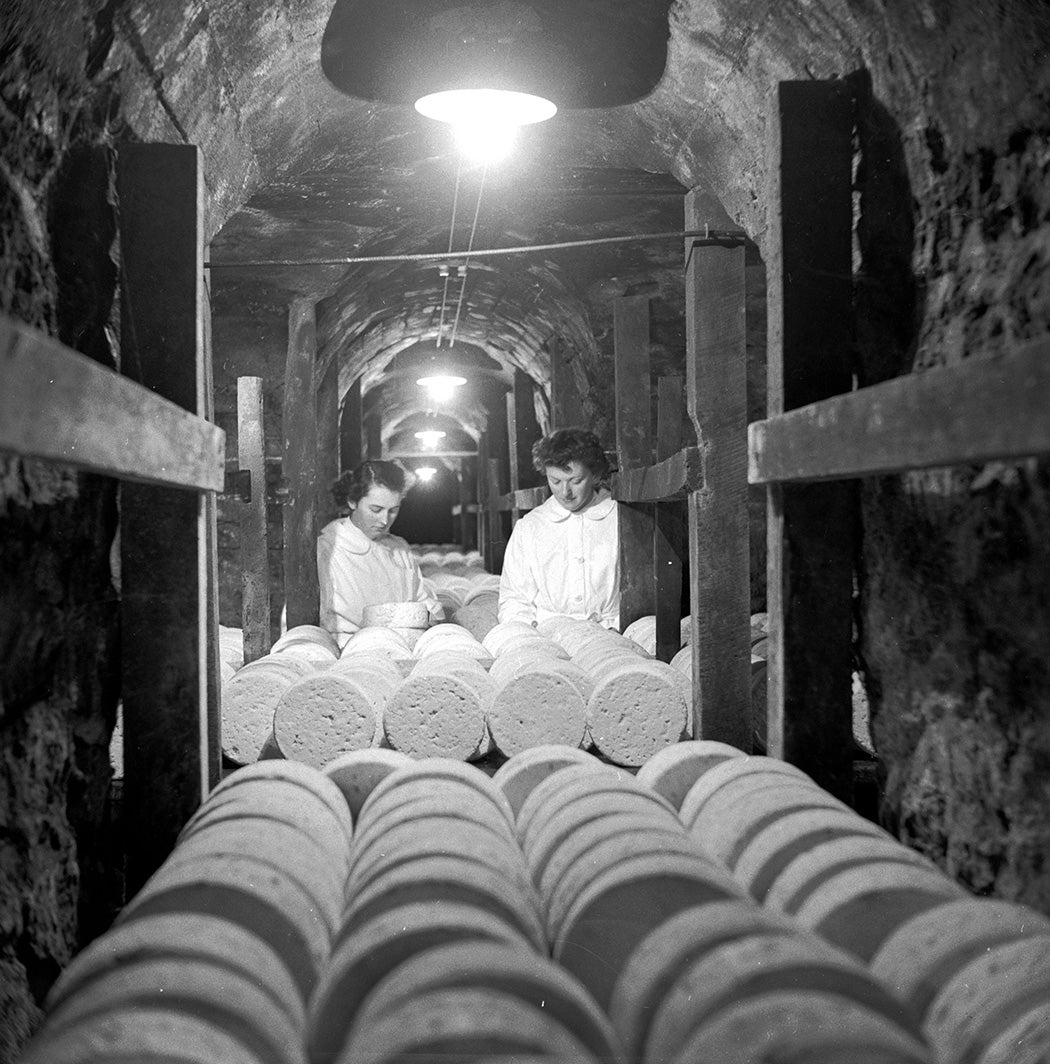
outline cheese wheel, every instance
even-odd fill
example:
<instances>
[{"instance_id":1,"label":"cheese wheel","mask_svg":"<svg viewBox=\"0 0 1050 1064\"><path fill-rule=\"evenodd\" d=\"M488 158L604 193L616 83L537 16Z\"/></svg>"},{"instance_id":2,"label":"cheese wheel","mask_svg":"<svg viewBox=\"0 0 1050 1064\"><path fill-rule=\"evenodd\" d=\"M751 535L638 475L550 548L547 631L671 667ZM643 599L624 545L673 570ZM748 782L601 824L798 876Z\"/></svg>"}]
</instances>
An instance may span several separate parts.
<instances>
[{"instance_id":1,"label":"cheese wheel","mask_svg":"<svg viewBox=\"0 0 1050 1064\"><path fill-rule=\"evenodd\" d=\"M308 1027L309 1058L313 1061L332 1060L341 1050L362 1003L386 975L417 954L448 943L478 941L500 942L531 950L526 939L503 920L485 911L469 905L435 901L411 904L392 909L359 927L335 948L310 1004Z\"/></svg>"},{"instance_id":2,"label":"cheese wheel","mask_svg":"<svg viewBox=\"0 0 1050 1064\"><path fill-rule=\"evenodd\" d=\"M759 903L764 902L773 884L792 861L822 843L859 835L880 839L892 838L885 831L852 810L829 808L786 809L782 814L770 820L744 844L732 868L735 876Z\"/></svg>"},{"instance_id":3,"label":"cheese wheel","mask_svg":"<svg viewBox=\"0 0 1050 1064\"><path fill-rule=\"evenodd\" d=\"M686 740L657 751L639 770L635 777L638 782L652 788L664 797L677 809L694 783L710 768L723 761L746 756L744 752L728 744L710 740Z\"/></svg>"},{"instance_id":4,"label":"cheese wheel","mask_svg":"<svg viewBox=\"0 0 1050 1064\"><path fill-rule=\"evenodd\" d=\"M365 1028L433 990L460 988L471 990L495 989L538 1007L575 1035L596 1058L609 1064L624 1064L624 1054L612 1025L582 985L554 962L508 943L494 940L475 939L450 943L415 955L389 974L368 997L358 1016L358 1024Z\"/></svg>"},{"instance_id":5,"label":"cheese wheel","mask_svg":"<svg viewBox=\"0 0 1050 1064\"><path fill-rule=\"evenodd\" d=\"M321 662L330 662L339 658L339 646L334 636L324 628L312 625L300 625L287 630L271 647L270 654L290 653Z\"/></svg>"},{"instance_id":6,"label":"cheese wheel","mask_svg":"<svg viewBox=\"0 0 1050 1064\"><path fill-rule=\"evenodd\" d=\"M666 853L632 856L598 874L576 897L560 921L549 923L554 958L585 985L603 1009L608 1009L618 974L644 936L675 914L702 901L724 901L740 894L728 873L693 855Z\"/></svg>"},{"instance_id":7,"label":"cheese wheel","mask_svg":"<svg viewBox=\"0 0 1050 1064\"><path fill-rule=\"evenodd\" d=\"M815 786L815 782L804 772L788 762L775 758L758 755L748 755L742 758L732 758L708 768L688 792L679 807L679 814L684 824L689 827L706 801L723 787L735 785L734 781L744 777L750 778L762 775L787 775L806 781ZM744 787L751 785L745 782Z\"/></svg>"},{"instance_id":8,"label":"cheese wheel","mask_svg":"<svg viewBox=\"0 0 1050 1064\"><path fill-rule=\"evenodd\" d=\"M536 913L537 905L534 893L519 890L513 880L467 855L449 856L433 856L427 855L392 869L349 898L344 914L340 937L348 936L363 924L383 912L410 903L443 901L474 906L502 919L528 939L538 951L546 951L547 945L543 927Z\"/></svg>"},{"instance_id":9,"label":"cheese wheel","mask_svg":"<svg viewBox=\"0 0 1050 1064\"><path fill-rule=\"evenodd\" d=\"M292 788L306 792L309 801L322 803L341 827L348 844L353 839L353 820L339 790L324 774L313 768L297 762L276 760L261 762L241 768L227 775L211 792L205 802L209 802L236 789L238 794L250 793L255 798L265 790L285 788Z\"/></svg>"},{"instance_id":10,"label":"cheese wheel","mask_svg":"<svg viewBox=\"0 0 1050 1064\"><path fill-rule=\"evenodd\" d=\"M299 881L265 861L253 857L233 856L181 863L171 857L121 911L115 927L136 919L170 913L203 914L224 918L239 925L269 945L281 957L292 976L303 1000L307 1000L331 947L333 929L322 916L315 896Z\"/></svg>"},{"instance_id":11,"label":"cheese wheel","mask_svg":"<svg viewBox=\"0 0 1050 1064\"><path fill-rule=\"evenodd\" d=\"M753 788L725 788L706 802L693 820L689 830L710 855L732 869L744 847L761 829L789 810L833 810L841 812L851 812L848 806L817 786L782 776L778 781Z\"/></svg>"},{"instance_id":12,"label":"cheese wheel","mask_svg":"<svg viewBox=\"0 0 1050 1064\"><path fill-rule=\"evenodd\" d=\"M508 621L496 624L486 635L483 640L483 644L493 655L498 657L506 641L516 637L531 638L543 638L540 632L533 626L521 621Z\"/></svg>"},{"instance_id":13,"label":"cheese wheel","mask_svg":"<svg viewBox=\"0 0 1050 1064\"><path fill-rule=\"evenodd\" d=\"M225 919L205 914L176 912L138 919L112 927L85 947L62 972L48 993L46 1007L47 1014L55 1012L69 998L80 995L82 988L96 979L135 961L164 958L173 959L214 960L255 976L259 984L267 988L275 1004L287 1014L295 1029L305 1030L305 1010L297 988L281 957L272 946L242 927Z\"/></svg>"},{"instance_id":14,"label":"cheese wheel","mask_svg":"<svg viewBox=\"0 0 1050 1064\"><path fill-rule=\"evenodd\" d=\"M622 769L608 765L595 757L589 762L569 764L552 772L535 786L518 811L515 826L515 831L520 843L525 844L531 832L548 816L562 804L576 800L581 794L600 793L605 790L631 789L634 785L633 778Z\"/></svg>"},{"instance_id":15,"label":"cheese wheel","mask_svg":"<svg viewBox=\"0 0 1050 1064\"><path fill-rule=\"evenodd\" d=\"M483 600L477 600L468 604L458 603L450 609L446 607L446 613L454 623L468 630L477 640L483 640L486 636L498 622L496 609Z\"/></svg>"},{"instance_id":16,"label":"cheese wheel","mask_svg":"<svg viewBox=\"0 0 1050 1064\"><path fill-rule=\"evenodd\" d=\"M659 750L676 742L682 737L689 708L681 676L663 662L639 661L620 665L597 677L595 687L587 705L587 724L591 740L604 755L616 763L631 766L641 766Z\"/></svg>"},{"instance_id":17,"label":"cheese wheel","mask_svg":"<svg viewBox=\"0 0 1050 1064\"><path fill-rule=\"evenodd\" d=\"M871 970L903 1000L910 1002L918 1015L924 1016L938 993L968 963L1003 944L1036 936L1050 936L1050 918L1027 906L998 899L967 897L949 901L926 910L900 924L884 942L871 961Z\"/></svg>"},{"instance_id":18,"label":"cheese wheel","mask_svg":"<svg viewBox=\"0 0 1050 1064\"><path fill-rule=\"evenodd\" d=\"M933 1064L934 1057L927 1045L878 1013L834 993L784 989L730 1003L693 1033L672 1057L666 1058L667 1064L693 1064L700 1059L726 1064L763 1064L770 1059L771 1048L775 1047L776 1059L801 1064L814 1064L831 1060L852 1064Z\"/></svg>"},{"instance_id":19,"label":"cheese wheel","mask_svg":"<svg viewBox=\"0 0 1050 1064\"><path fill-rule=\"evenodd\" d=\"M385 627L397 629L425 629L429 623L429 612L426 604L418 601L411 602L392 602L368 605L362 609L362 627Z\"/></svg>"},{"instance_id":20,"label":"cheese wheel","mask_svg":"<svg viewBox=\"0 0 1050 1064\"><path fill-rule=\"evenodd\" d=\"M523 803L538 783L560 768L573 764L601 765L599 761L590 753L572 746L544 744L512 756L499 767L491 778L493 783L504 793L516 818Z\"/></svg>"},{"instance_id":21,"label":"cheese wheel","mask_svg":"<svg viewBox=\"0 0 1050 1064\"><path fill-rule=\"evenodd\" d=\"M355 823L366 800L379 782L397 768L412 763L408 755L389 749L370 749L348 752L340 755L324 766L323 772L338 788L346 802Z\"/></svg>"},{"instance_id":22,"label":"cheese wheel","mask_svg":"<svg viewBox=\"0 0 1050 1064\"><path fill-rule=\"evenodd\" d=\"M221 696L222 731L222 752L229 760L239 765L251 764L257 760L259 752L271 731L274 712L282 694L297 680L313 671L314 665L289 655L263 657L237 670L222 687Z\"/></svg>"},{"instance_id":23,"label":"cheese wheel","mask_svg":"<svg viewBox=\"0 0 1050 1064\"><path fill-rule=\"evenodd\" d=\"M217 1023L258 1054L260 1060L283 1061L305 1061L302 1026L294 1018L301 1005L287 1009L254 974L215 958L183 956L175 957L128 958L122 967L99 973L47 1016L47 1027L55 1030L85 1022L103 1024L109 1012L133 1006L149 1006L165 1000L172 1011L202 1017Z\"/></svg>"},{"instance_id":24,"label":"cheese wheel","mask_svg":"<svg viewBox=\"0 0 1050 1064\"><path fill-rule=\"evenodd\" d=\"M487 738L483 701L476 689L459 677L452 675L410 675L402 683L394 697L387 706L384 716L385 735L391 746L416 758L443 757L465 760L477 754Z\"/></svg>"},{"instance_id":25,"label":"cheese wheel","mask_svg":"<svg viewBox=\"0 0 1050 1064\"><path fill-rule=\"evenodd\" d=\"M560 1057L586 1064L595 1064L594 1058L574 1035L536 1004L490 989L433 989L368 1025L357 1026L335 1064L400 1064L405 1061L474 1061L486 1054L512 1061L521 1052Z\"/></svg>"},{"instance_id":26,"label":"cheese wheel","mask_svg":"<svg viewBox=\"0 0 1050 1064\"><path fill-rule=\"evenodd\" d=\"M381 647L396 647L406 650L410 649L406 640L400 632L391 628L381 627L369 627L360 629L351 635L341 652L341 656Z\"/></svg>"},{"instance_id":27,"label":"cheese wheel","mask_svg":"<svg viewBox=\"0 0 1050 1064\"><path fill-rule=\"evenodd\" d=\"M503 754L510 757L529 748L553 743L582 747L587 725L587 700L582 688L586 680L581 673L576 681L564 668L537 665L532 667L523 666L515 675L496 686L487 712L488 727L494 743Z\"/></svg>"},{"instance_id":28,"label":"cheese wheel","mask_svg":"<svg viewBox=\"0 0 1050 1064\"><path fill-rule=\"evenodd\" d=\"M660 1004L670 992L679 974L723 944L757 934L796 935L798 928L787 918L760 908L745 900L733 899L689 906L658 924L641 939L617 975L608 1010L630 1060L641 1060L653 1018Z\"/></svg>"},{"instance_id":29,"label":"cheese wheel","mask_svg":"<svg viewBox=\"0 0 1050 1064\"><path fill-rule=\"evenodd\" d=\"M303 762L319 769L342 753L378 745L382 732L383 703L368 694L365 686L347 674L335 674L330 670L320 675L299 680L283 693L274 713L273 736L283 757Z\"/></svg>"},{"instance_id":30,"label":"cheese wheel","mask_svg":"<svg viewBox=\"0 0 1050 1064\"><path fill-rule=\"evenodd\" d=\"M221 1021L176 1010L161 1004L133 1004L110 1009L104 1015L86 1017L77 1023L51 1031L44 1029L30 1043L20 1061L24 1064L138 1064L145 1062L161 1064L254 1064L280 1064L276 1059L263 1057L251 1046L226 1029ZM302 1054L289 1058L289 1064L298 1064Z\"/></svg>"}]
</instances>

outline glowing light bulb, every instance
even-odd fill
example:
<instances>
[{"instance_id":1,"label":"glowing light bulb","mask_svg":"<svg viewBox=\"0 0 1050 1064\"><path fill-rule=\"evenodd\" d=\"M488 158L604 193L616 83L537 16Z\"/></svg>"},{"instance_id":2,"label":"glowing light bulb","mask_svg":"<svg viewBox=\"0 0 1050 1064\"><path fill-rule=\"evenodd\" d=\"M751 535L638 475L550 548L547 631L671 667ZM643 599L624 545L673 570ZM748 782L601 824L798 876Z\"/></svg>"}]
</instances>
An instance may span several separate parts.
<instances>
[{"instance_id":1,"label":"glowing light bulb","mask_svg":"<svg viewBox=\"0 0 1050 1064\"><path fill-rule=\"evenodd\" d=\"M415 438L420 440L424 448L433 449L436 447L438 442L446 436L445 432L441 430L422 430L414 433Z\"/></svg>"},{"instance_id":2,"label":"glowing light bulb","mask_svg":"<svg viewBox=\"0 0 1050 1064\"><path fill-rule=\"evenodd\" d=\"M415 474L422 483L427 483L434 479L437 472L436 468L427 466L423 466L415 468Z\"/></svg>"},{"instance_id":3,"label":"glowing light bulb","mask_svg":"<svg viewBox=\"0 0 1050 1064\"><path fill-rule=\"evenodd\" d=\"M449 90L427 95L416 101L415 108L422 115L452 125L457 143L463 154L478 162L494 162L505 157L513 147L517 127L547 120L557 113L557 107L550 101L535 95L505 90L478 89L474 90Z\"/></svg>"},{"instance_id":4,"label":"glowing light bulb","mask_svg":"<svg viewBox=\"0 0 1050 1064\"><path fill-rule=\"evenodd\" d=\"M416 383L421 386L426 388L432 399L439 402L448 402L454 397L456 388L466 384L466 377L442 374L419 378Z\"/></svg>"}]
</instances>

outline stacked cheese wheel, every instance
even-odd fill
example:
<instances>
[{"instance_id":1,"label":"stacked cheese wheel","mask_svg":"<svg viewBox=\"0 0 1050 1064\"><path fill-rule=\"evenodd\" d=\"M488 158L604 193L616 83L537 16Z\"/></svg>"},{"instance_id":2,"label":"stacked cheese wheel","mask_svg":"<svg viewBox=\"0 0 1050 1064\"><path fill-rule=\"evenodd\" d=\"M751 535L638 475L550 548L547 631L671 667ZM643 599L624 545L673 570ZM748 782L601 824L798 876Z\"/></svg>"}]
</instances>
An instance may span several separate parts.
<instances>
[{"instance_id":1,"label":"stacked cheese wheel","mask_svg":"<svg viewBox=\"0 0 1050 1064\"><path fill-rule=\"evenodd\" d=\"M46 1022L25 1056L26 1064L347 1064L413 1061L524 1061L759 1064L773 1059L798 1064L1035 1064L1050 1056L1050 919L1020 905L974 897L786 763L700 740L664 748L634 775L569 744L533 747L509 758L491 778L470 764L376 748L346 752L320 772L291 762L264 762L228 776L187 825L173 854L102 938L74 961L52 990Z\"/></svg>"},{"instance_id":2,"label":"stacked cheese wheel","mask_svg":"<svg viewBox=\"0 0 1050 1064\"><path fill-rule=\"evenodd\" d=\"M445 618L467 629L479 640L497 623L499 577L484 571L481 555L476 552L465 553L449 547L426 546L414 549L421 571L434 590L445 611Z\"/></svg>"},{"instance_id":3,"label":"stacked cheese wheel","mask_svg":"<svg viewBox=\"0 0 1050 1064\"><path fill-rule=\"evenodd\" d=\"M27 1050L25 1064L88 1064L92 1062L235 1062L241 1064L305 1064L306 1012L316 984L327 965L342 906L343 888L349 868L352 825L347 806L336 785L314 770L293 763L267 762L237 771L218 786L184 829L172 854L122 912L113 928L79 955L56 982L48 997L46 1022Z\"/></svg>"}]
</instances>

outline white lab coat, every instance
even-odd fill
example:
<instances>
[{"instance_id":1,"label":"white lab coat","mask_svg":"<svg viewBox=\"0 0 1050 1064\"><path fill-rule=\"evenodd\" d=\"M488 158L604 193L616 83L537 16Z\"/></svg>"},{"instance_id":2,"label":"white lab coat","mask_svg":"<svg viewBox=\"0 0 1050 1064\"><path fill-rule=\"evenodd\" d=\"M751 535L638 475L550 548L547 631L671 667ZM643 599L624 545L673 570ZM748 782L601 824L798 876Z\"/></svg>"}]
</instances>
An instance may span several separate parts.
<instances>
[{"instance_id":1,"label":"white lab coat","mask_svg":"<svg viewBox=\"0 0 1050 1064\"><path fill-rule=\"evenodd\" d=\"M364 607L389 602L421 601L426 603L433 623L444 619L443 609L429 582L424 579L406 541L389 533L374 541L370 540L349 518L340 518L326 525L318 538L317 555L320 602L320 624L334 635L341 649L361 626Z\"/></svg>"},{"instance_id":2,"label":"white lab coat","mask_svg":"<svg viewBox=\"0 0 1050 1064\"><path fill-rule=\"evenodd\" d=\"M601 491L596 502L579 514L566 510L553 496L517 521L507 544L500 583L498 621L518 620L531 623L557 615L596 620L607 628L619 627L618 506L607 491Z\"/></svg>"}]
</instances>

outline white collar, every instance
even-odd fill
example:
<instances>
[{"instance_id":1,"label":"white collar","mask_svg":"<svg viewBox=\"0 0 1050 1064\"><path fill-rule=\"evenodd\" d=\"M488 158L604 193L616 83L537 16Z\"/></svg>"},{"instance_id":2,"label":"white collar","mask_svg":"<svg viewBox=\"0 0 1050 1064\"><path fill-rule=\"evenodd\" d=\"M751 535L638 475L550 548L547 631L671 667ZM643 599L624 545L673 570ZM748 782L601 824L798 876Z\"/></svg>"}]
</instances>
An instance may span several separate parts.
<instances>
[{"instance_id":1,"label":"white collar","mask_svg":"<svg viewBox=\"0 0 1050 1064\"><path fill-rule=\"evenodd\" d=\"M574 517L596 521L602 520L615 510L616 503L607 489L601 489L597 494L597 500L586 509L577 513L568 510L559 503L553 495L543 504L544 515L548 520L559 523Z\"/></svg>"}]
</instances>

